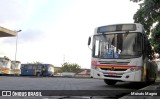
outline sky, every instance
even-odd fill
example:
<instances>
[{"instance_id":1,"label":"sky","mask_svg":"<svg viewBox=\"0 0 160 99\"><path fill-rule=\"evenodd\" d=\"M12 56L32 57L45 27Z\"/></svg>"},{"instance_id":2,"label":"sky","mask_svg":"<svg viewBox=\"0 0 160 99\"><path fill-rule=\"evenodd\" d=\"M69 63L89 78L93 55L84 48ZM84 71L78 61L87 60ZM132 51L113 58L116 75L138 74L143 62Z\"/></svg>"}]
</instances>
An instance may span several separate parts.
<instances>
[{"instance_id":1,"label":"sky","mask_svg":"<svg viewBox=\"0 0 160 99\"><path fill-rule=\"evenodd\" d=\"M16 61L17 59L23 63L32 62L38 61L39 62L52 64L60 67L64 62L75 63L81 66L81 68L90 68L91 62L91 51L88 47L87 42L88 44L88 37L93 35L95 27L106 25L121 23L133 23L133 16L139 8L139 5L128 0L1 0L0 7L0 26L16 31L21 30L23 31L18 32ZM11 60L15 60L16 41L16 37L4 37L0 39L0 57L6 56L10 58Z\"/></svg>"}]
</instances>

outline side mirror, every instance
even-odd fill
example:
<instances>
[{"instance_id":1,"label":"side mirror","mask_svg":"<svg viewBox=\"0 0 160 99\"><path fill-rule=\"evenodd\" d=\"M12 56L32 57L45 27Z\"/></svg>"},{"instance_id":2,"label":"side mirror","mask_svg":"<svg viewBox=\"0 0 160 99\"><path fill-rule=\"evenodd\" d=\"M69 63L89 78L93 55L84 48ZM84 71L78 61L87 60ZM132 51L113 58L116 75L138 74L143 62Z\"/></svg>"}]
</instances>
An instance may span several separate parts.
<instances>
[{"instance_id":1,"label":"side mirror","mask_svg":"<svg viewBox=\"0 0 160 99\"><path fill-rule=\"evenodd\" d=\"M91 37L89 37L88 40L88 47L90 45L91 41Z\"/></svg>"}]
</instances>

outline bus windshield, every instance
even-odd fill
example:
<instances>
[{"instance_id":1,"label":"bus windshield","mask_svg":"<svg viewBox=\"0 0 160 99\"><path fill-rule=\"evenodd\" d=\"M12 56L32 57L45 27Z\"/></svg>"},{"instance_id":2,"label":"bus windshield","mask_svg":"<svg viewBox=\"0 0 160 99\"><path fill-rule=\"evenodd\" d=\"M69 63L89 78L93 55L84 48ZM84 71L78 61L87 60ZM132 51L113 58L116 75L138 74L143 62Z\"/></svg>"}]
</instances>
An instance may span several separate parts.
<instances>
[{"instance_id":1,"label":"bus windshield","mask_svg":"<svg viewBox=\"0 0 160 99\"><path fill-rule=\"evenodd\" d=\"M107 34L95 35L93 38L93 51L92 56L98 58L114 58L118 59L119 58L130 58L139 57L142 53L142 34L140 33L115 33L113 34Z\"/></svg>"},{"instance_id":2,"label":"bus windshield","mask_svg":"<svg viewBox=\"0 0 160 99\"><path fill-rule=\"evenodd\" d=\"M9 61L10 60L8 60L4 58L0 58L0 67L4 67L7 66L7 65Z\"/></svg>"}]
</instances>

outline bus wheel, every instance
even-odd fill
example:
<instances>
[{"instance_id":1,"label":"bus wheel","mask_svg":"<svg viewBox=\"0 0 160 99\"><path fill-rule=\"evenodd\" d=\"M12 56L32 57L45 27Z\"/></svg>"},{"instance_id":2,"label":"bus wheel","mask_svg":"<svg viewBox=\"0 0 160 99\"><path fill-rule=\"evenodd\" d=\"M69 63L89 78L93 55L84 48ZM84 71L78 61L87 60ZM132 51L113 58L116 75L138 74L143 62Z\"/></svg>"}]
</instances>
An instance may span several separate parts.
<instances>
[{"instance_id":1,"label":"bus wheel","mask_svg":"<svg viewBox=\"0 0 160 99\"><path fill-rule=\"evenodd\" d=\"M115 80L114 80L104 79L104 82L109 85L114 85L118 82Z\"/></svg>"}]
</instances>

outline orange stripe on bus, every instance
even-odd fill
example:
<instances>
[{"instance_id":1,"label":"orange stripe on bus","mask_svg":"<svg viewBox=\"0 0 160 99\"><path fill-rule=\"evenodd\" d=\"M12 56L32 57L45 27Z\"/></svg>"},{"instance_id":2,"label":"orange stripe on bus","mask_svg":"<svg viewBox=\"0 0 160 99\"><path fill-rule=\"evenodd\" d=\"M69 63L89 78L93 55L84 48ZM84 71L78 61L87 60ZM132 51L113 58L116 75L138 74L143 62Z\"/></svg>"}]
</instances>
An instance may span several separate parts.
<instances>
[{"instance_id":1,"label":"orange stripe on bus","mask_svg":"<svg viewBox=\"0 0 160 99\"><path fill-rule=\"evenodd\" d=\"M102 68L110 68L114 67L116 69L126 69L135 67L137 66L133 66L123 65L116 65L104 64L98 64L95 66Z\"/></svg>"}]
</instances>

